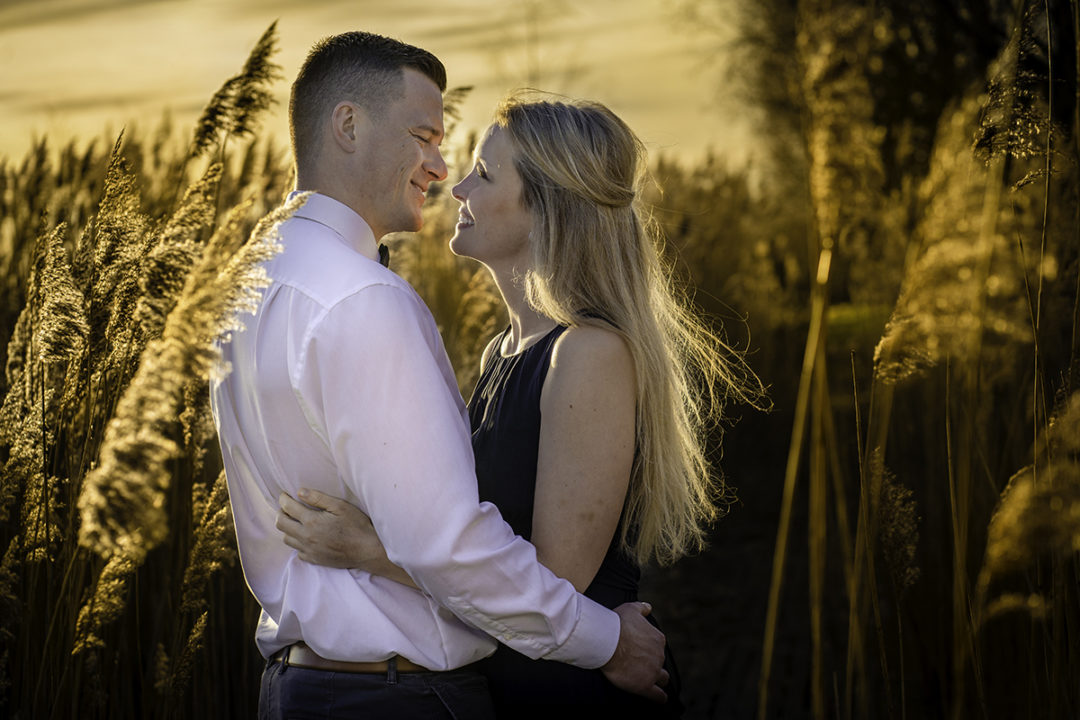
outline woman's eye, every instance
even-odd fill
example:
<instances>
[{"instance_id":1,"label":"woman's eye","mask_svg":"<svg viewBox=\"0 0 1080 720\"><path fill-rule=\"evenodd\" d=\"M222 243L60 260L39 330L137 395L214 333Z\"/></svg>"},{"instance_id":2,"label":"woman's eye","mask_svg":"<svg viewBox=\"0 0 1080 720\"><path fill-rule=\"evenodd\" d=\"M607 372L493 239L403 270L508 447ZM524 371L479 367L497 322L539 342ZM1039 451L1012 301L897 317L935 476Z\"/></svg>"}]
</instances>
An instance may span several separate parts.
<instances>
[{"instance_id":1,"label":"woman's eye","mask_svg":"<svg viewBox=\"0 0 1080 720\"><path fill-rule=\"evenodd\" d=\"M487 179L488 176L486 170L482 166L476 165L475 169L478 176L483 179Z\"/></svg>"}]
</instances>

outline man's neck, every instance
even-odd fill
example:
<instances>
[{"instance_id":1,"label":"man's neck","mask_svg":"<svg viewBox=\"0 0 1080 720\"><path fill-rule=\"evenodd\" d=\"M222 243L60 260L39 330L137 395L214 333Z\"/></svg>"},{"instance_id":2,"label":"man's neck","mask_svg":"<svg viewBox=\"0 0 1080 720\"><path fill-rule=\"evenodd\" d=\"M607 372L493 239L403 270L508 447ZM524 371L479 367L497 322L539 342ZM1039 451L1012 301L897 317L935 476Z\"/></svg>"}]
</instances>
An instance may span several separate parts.
<instances>
[{"instance_id":1,"label":"man's neck","mask_svg":"<svg viewBox=\"0 0 1080 720\"><path fill-rule=\"evenodd\" d=\"M384 234L379 229L374 227L364 211L357 207L350 194L341 190L342 184L330 182L316 178L303 178L299 174L293 191L300 192L315 192L335 200L350 208L360 216L371 229L376 241L380 242Z\"/></svg>"}]
</instances>

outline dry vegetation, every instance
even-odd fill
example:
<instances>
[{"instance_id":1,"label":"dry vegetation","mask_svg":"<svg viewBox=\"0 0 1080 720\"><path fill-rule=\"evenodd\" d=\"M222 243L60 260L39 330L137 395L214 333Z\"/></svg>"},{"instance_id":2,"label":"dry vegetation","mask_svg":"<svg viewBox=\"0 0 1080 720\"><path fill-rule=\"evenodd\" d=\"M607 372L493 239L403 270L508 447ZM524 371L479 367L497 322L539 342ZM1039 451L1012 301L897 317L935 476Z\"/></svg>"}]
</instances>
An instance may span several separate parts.
<instances>
[{"instance_id":1,"label":"dry vegetation","mask_svg":"<svg viewBox=\"0 0 1080 720\"><path fill-rule=\"evenodd\" d=\"M759 645L759 691L751 707L712 707L708 687L688 688L689 717L1071 718L1080 714L1078 642L1080 519L1080 64L1078 3L949 2L918 11L902 3L763 0L744 7L742 24L775 169L761 183L711 157L690 168L658 158L656 213L667 234L672 265L696 288L698 304L713 315L749 314L751 365L772 387L775 414L728 429L724 469L751 499L751 484L778 486L775 556L756 561L773 569ZM191 142L177 147L166 124L153 134L51 150L43 139L20 163L0 158L0 343L7 346L0 425L0 712L16 717L252 716L261 661L251 639L256 610L240 575L205 387L216 360L213 342L258 295L260 261L274 252L272 224L291 181L285 152L257 139L255 122L277 77L272 25L238 74L214 96ZM464 393L472 387L480 347L503 320L486 273L445 251L457 207L445 183L428 204L426 228L416 237L394 239L394 268L413 283L436 315ZM780 626L794 596L805 596L806 681L793 688L774 673ZM805 527L807 585L790 587L795 526ZM453 134L448 154L462 163L473 140ZM753 464L765 455L782 458L779 468ZM747 327L728 320L729 336ZM702 582L737 583L721 575Z\"/></svg>"}]
</instances>

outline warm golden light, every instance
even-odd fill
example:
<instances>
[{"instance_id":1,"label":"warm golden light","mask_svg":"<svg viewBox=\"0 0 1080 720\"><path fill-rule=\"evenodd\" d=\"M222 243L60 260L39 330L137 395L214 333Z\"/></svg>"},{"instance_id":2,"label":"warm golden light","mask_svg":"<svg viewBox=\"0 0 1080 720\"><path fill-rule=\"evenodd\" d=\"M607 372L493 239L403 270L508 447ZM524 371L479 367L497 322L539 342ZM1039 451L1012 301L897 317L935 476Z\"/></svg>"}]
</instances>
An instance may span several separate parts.
<instances>
[{"instance_id":1,"label":"warm golden light","mask_svg":"<svg viewBox=\"0 0 1080 720\"><path fill-rule=\"evenodd\" d=\"M747 158L748 123L737 113L724 110L722 71L701 60L714 52L718 39L706 33L691 33L676 3L606 0L587 3L552 3L469 0L434 3L317 0L303 3L255 2L251 0L177 2L85 2L81 0L44 0L0 5L0 56L8 68L0 94L0 156L21 157L34 137L47 136L53 144L114 133L133 122L145 129L156 126L167 110L185 135L210 94L229 76L267 25L277 18L281 49L277 59L287 76L274 87L278 102L263 129L286 141L285 106L291 80L311 44L322 36L358 28L400 38L431 50L447 64L450 86L475 86L463 108L463 128L483 128L497 101L511 89L528 86L604 102L628 121L656 154L662 152L688 159L701 156L708 146L737 161Z\"/></svg>"}]
</instances>

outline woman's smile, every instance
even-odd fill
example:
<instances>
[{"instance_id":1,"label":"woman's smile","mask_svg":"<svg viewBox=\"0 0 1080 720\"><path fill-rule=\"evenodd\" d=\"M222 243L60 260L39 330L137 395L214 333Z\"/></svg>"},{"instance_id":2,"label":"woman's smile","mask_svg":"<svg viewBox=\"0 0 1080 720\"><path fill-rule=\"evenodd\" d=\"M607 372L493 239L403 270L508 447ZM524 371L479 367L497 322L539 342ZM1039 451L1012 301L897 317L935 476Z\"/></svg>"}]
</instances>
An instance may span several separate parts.
<instances>
[{"instance_id":1,"label":"woman's smile","mask_svg":"<svg viewBox=\"0 0 1080 720\"><path fill-rule=\"evenodd\" d=\"M463 206L459 211L458 221L456 226L458 230L474 226L475 225L475 221Z\"/></svg>"}]
</instances>

